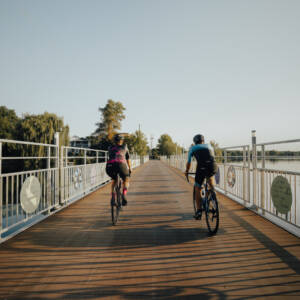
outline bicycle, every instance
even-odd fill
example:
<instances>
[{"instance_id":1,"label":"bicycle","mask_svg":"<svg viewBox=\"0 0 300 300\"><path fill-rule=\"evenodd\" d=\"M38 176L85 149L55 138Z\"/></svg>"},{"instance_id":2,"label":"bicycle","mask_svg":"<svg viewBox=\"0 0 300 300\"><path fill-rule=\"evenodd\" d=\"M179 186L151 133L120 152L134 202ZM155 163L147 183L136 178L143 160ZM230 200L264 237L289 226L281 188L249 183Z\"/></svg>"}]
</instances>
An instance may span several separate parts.
<instances>
[{"instance_id":1,"label":"bicycle","mask_svg":"<svg viewBox=\"0 0 300 300\"><path fill-rule=\"evenodd\" d=\"M118 219L120 210L122 209L122 203L121 184L121 180L119 174L117 174L117 177L114 188L114 195L116 195L114 199L112 199L111 204L111 208L112 224L115 225L117 224Z\"/></svg>"},{"instance_id":2,"label":"bicycle","mask_svg":"<svg viewBox=\"0 0 300 300\"><path fill-rule=\"evenodd\" d=\"M207 226L210 234L212 235L217 233L219 225L219 213L218 202L216 194L212 189L209 189L209 185L206 177L205 180L202 186L201 192L204 191L204 193L202 199L202 212L204 211L205 213ZM193 194L193 202L195 214L196 214L197 209L196 200L196 194L195 187L194 185ZM187 173L186 176L188 183L189 179L188 175L194 175L197 173Z\"/></svg>"}]
</instances>

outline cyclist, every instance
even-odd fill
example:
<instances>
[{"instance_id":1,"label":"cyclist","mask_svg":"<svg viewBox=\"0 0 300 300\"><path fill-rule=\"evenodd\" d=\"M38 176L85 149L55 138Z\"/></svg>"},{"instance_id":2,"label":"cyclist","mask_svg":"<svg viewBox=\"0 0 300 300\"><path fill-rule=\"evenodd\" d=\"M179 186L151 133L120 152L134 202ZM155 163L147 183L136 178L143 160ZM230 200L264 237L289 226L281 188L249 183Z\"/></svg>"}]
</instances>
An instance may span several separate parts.
<instances>
[{"instance_id":1,"label":"cyclist","mask_svg":"<svg viewBox=\"0 0 300 300\"><path fill-rule=\"evenodd\" d=\"M128 149L126 144L124 144L124 137L119 134L115 134L114 139L115 145L111 146L108 150L108 160L106 166L106 172L112 179L111 191L112 195L111 202L114 206L116 196L114 191L115 183L116 185L117 174L119 174L123 182L122 203L123 206L127 205L127 199L126 195L129 187L129 177L131 173L131 166Z\"/></svg>"},{"instance_id":2,"label":"cyclist","mask_svg":"<svg viewBox=\"0 0 300 300\"><path fill-rule=\"evenodd\" d=\"M204 143L204 136L200 134L196 134L193 139L195 145L190 148L188 155L188 161L187 161L185 174L188 175L189 170L191 166L191 161L193 156L196 158L197 162L195 181L195 190L196 196L195 194L197 210L195 216L196 219L200 219L202 214L202 201L201 192L203 183L205 178L207 178L211 188L214 189L214 174L216 174L218 168L214 156L214 152L211 146Z\"/></svg>"}]
</instances>

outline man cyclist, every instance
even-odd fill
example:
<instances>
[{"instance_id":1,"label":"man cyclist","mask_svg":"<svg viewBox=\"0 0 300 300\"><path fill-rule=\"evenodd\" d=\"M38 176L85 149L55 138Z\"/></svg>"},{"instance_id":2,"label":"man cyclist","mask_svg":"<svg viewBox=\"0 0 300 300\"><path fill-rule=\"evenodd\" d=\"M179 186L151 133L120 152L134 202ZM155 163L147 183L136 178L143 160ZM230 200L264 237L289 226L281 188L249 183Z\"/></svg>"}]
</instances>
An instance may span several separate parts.
<instances>
[{"instance_id":1,"label":"man cyclist","mask_svg":"<svg viewBox=\"0 0 300 300\"><path fill-rule=\"evenodd\" d=\"M126 144L124 144L124 137L119 134L115 134L114 139L115 145L111 146L108 150L108 160L106 166L106 172L112 179L111 191L112 195L111 202L114 206L116 196L114 191L115 183L116 185L117 174L119 174L123 182L122 203L123 206L127 205L127 199L126 195L129 187L129 177L131 173L131 167L128 148Z\"/></svg>"},{"instance_id":2,"label":"man cyclist","mask_svg":"<svg viewBox=\"0 0 300 300\"><path fill-rule=\"evenodd\" d=\"M196 219L200 219L202 214L202 202L201 191L203 182L206 177L211 188L214 189L214 174L216 174L218 168L214 156L214 152L211 146L204 143L204 136L200 134L196 134L193 139L195 145L190 148L188 155L188 161L187 161L185 174L187 176L191 166L191 161L193 156L196 158L197 162L195 181L195 194L197 210L195 216Z\"/></svg>"}]
</instances>

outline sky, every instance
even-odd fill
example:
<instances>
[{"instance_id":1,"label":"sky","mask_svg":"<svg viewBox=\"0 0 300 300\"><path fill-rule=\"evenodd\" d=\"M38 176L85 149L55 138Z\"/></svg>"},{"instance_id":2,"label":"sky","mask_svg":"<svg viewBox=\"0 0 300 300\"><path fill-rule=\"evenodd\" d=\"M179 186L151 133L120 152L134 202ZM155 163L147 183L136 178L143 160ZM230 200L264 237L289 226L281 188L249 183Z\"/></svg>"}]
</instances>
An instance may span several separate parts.
<instances>
[{"instance_id":1,"label":"sky","mask_svg":"<svg viewBox=\"0 0 300 300\"><path fill-rule=\"evenodd\" d=\"M300 138L299 124L300 98L300 0L225 0L221 1L181 0L38 0L0 0L0 104L15 110L20 117L23 113L37 114L50 112L64 118L64 122L69 125L71 135L87 136L94 132L101 116L98 108L106 105L108 99L123 102L126 118L122 123L122 132L135 132L139 126L149 140L152 134L154 147L161 134L169 134L175 142L186 147L190 145L195 134L202 133L207 141L214 140L221 146L233 146L251 143L251 130L256 130L257 143Z\"/></svg>"}]
</instances>

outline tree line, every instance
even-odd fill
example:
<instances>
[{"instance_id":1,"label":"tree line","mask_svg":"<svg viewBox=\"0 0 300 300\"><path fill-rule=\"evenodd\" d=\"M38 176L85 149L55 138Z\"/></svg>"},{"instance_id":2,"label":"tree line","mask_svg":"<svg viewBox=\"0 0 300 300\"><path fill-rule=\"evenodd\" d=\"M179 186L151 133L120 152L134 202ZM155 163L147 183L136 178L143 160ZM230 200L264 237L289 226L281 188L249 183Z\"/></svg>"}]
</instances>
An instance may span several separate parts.
<instances>
[{"instance_id":1,"label":"tree line","mask_svg":"<svg viewBox=\"0 0 300 300\"><path fill-rule=\"evenodd\" d=\"M149 154L156 159L161 155L168 155L179 154L183 152L183 148L178 145L168 134L162 134L158 140L156 148L150 149L146 135L140 129L132 133L126 133L121 131L126 109L122 103L109 99L105 106L97 108L100 114L100 120L96 124L96 129L89 136L85 137L90 143L92 149L107 150L113 142L113 138L116 133L120 133L124 135L126 145L127 143L130 152L135 153L141 156ZM60 132L60 137L59 146L68 146L70 141L69 132L69 126L64 124L63 118L51 113L46 112L42 114L24 114L20 117L16 115L15 111L4 106L0 106L0 139L24 141L47 144L54 144L54 137L56 132ZM2 150L2 156L23 157L46 157L48 149L44 146L23 145L3 143ZM45 168L47 163L46 159L36 160L24 159L26 160L18 160L12 164L8 161L4 160L2 166L4 172L12 172L21 169ZM50 156L54 156L53 152Z\"/></svg>"},{"instance_id":2,"label":"tree line","mask_svg":"<svg viewBox=\"0 0 300 300\"><path fill-rule=\"evenodd\" d=\"M46 112L42 114L24 114L21 118L16 115L15 111L4 106L0 106L0 138L10 140L27 141L44 144L54 144L54 138L55 132L61 132L59 142L60 146L69 144L69 126L64 124L63 118L58 117L54 114ZM47 147L40 145L23 145L11 143L3 143L2 148L2 156L7 157L45 157L48 155L48 151ZM47 159L26 159L22 160L17 160L12 163L9 159L2 162L2 168L3 172L13 172L19 170L26 170L36 168L45 168L47 164ZM55 155L52 149L51 156ZM50 163L54 164L53 159Z\"/></svg>"}]
</instances>

